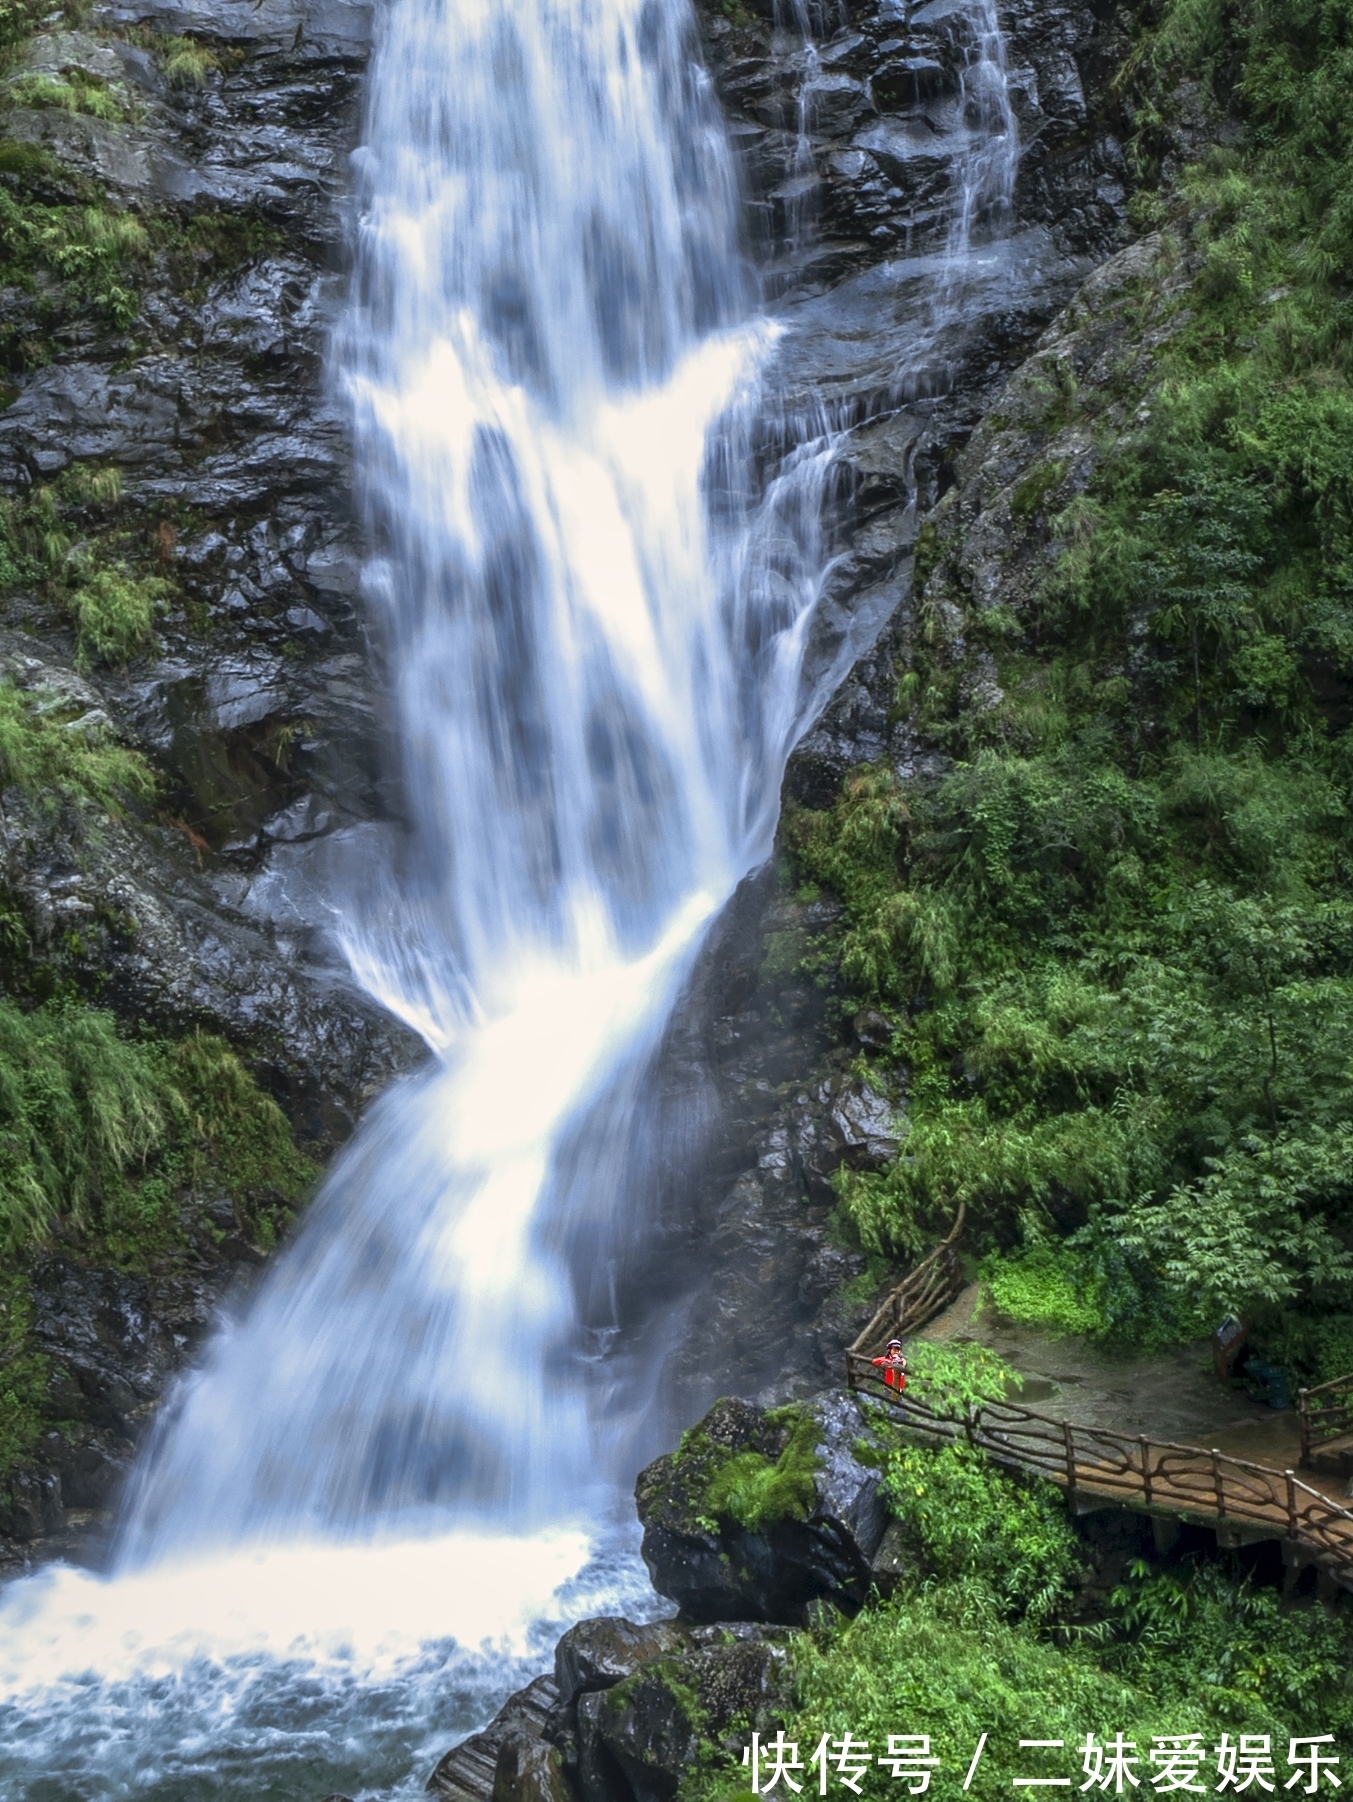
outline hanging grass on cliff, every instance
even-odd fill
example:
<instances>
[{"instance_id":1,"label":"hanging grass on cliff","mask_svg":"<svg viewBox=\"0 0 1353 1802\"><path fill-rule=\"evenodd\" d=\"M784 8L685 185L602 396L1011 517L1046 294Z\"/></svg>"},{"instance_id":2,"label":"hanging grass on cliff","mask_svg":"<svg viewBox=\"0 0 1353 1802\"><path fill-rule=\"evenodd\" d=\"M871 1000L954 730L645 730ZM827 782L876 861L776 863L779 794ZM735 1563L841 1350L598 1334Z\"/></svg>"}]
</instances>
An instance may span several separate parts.
<instances>
[{"instance_id":1,"label":"hanging grass on cliff","mask_svg":"<svg viewBox=\"0 0 1353 1802\"><path fill-rule=\"evenodd\" d=\"M240 1223L271 1244L279 1211L295 1203L314 1178L314 1166L297 1148L283 1116L221 1040L199 1034L177 1042L131 1039L108 1012L74 1003L45 1005L27 1013L0 999L0 1252L10 1255L41 1245L59 1228L67 1238L96 1232L111 1255L136 1260L180 1238L179 1203L222 1195L237 1207Z\"/></svg>"},{"instance_id":2,"label":"hanging grass on cliff","mask_svg":"<svg viewBox=\"0 0 1353 1802\"><path fill-rule=\"evenodd\" d=\"M1037 579L994 596L973 589L963 561L959 509L942 507L918 546L918 622L898 677L897 712L953 760L940 780L902 782L887 768L856 770L829 811L790 814L785 835L801 878L841 896L844 926L816 955L834 961L852 1008L864 999L887 1011L910 1091L904 1155L883 1175L843 1174L842 1204L866 1248L914 1254L965 1204L989 1249L988 1284L1006 1311L1058 1330L1112 1332L1140 1341L1180 1338L1229 1310L1245 1310L1305 1373L1321 1369L1353 1319L1353 1060L1345 1030L1353 1000L1353 289L1353 10L1344 1L1176 0L1151 12L1122 83L1137 117L1138 214L1166 226L1159 281L1186 259L1197 275L1164 310L1159 350L1120 398L1125 427L1109 440L1071 378L1025 446L1009 501L1012 534L1043 546ZM1183 80L1243 126L1167 191L1152 191ZM1059 431L1101 430L1089 484L1068 497ZM976 671L1000 704L972 703ZM1134 366L1129 317L1120 370Z\"/></svg>"}]
</instances>

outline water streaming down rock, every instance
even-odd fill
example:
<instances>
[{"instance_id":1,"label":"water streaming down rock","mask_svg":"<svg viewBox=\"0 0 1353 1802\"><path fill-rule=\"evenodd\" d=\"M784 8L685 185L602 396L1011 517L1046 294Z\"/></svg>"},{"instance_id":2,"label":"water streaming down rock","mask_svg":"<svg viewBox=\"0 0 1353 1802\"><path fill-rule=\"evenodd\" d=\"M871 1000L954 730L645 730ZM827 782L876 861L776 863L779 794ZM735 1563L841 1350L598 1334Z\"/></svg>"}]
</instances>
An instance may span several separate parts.
<instances>
[{"instance_id":1,"label":"water streaming down rock","mask_svg":"<svg viewBox=\"0 0 1353 1802\"><path fill-rule=\"evenodd\" d=\"M394 0L372 73L354 298L333 361L352 419L375 551L367 577L404 753L408 827L387 869L362 869L341 901L353 966L435 1049L434 1061L372 1111L244 1320L226 1325L160 1422L129 1497L114 1582L63 1572L11 1591L0 1626L0 1694L29 1696L0 1734L0 1787L44 1795L53 1771L97 1772L95 1795L252 1796L302 1761L330 1788L370 1783L379 1724L397 1720L379 1756L417 1788L433 1720L442 1739L481 1720L565 1619L644 1604L621 1548L560 1588L597 1534L523 1531L592 1515L606 1477L635 1464L627 1417L644 1402L624 1357L625 1263L644 1249L633 1174L644 1150L646 1067L707 922L771 842L785 753L850 656L849 634L802 668L809 631L833 572L821 506L851 409L802 404L815 375L784 352L802 329L763 320L737 242L736 196L721 125L695 57L684 0ZM981 0L952 11L965 45L964 104L945 125L952 156L947 230L876 275L916 295L902 389L935 363L936 332L979 292L982 240L1003 227L1015 142L993 14Z\"/></svg>"},{"instance_id":2,"label":"water streaming down rock","mask_svg":"<svg viewBox=\"0 0 1353 1802\"><path fill-rule=\"evenodd\" d=\"M1010 93L1004 42L994 0L969 0L963 11L972 42L964 50L958 105L958 128L964 140L953 164L951 209L945 256L954 269L951 279L961 282L964 266L974 245L1009 231L1019 153L1018 130Z\"/></svg>"},{"instance_id":3,"label":"water streaming down rock","mask_svg":"<svg viewBox=\"0 0 1353 1802\"><path fill-rule=\"evenodd\" d=\"M756 318L724 137L680 0L614 0L583 10L536 0L398 0L371 76L354 299L336 348L376 550L366 584L388 659L411 828L390 871L361 871L344 916L353 963L373 992L425 1034L436 1062L375 1109L245 1320L224 1330L164 1418L137 1476L119 1543L124 1562L164 1556L194 1545L371 1531L428 1507L520 1525L585 1509L610 1447L624 1457L624 1401L585 1356L615 1330L616 1265L642 1241L626 1178L644 1128L643 1075L704 925L770 845L785 754L838 671L829 659L805 686L801 651L828 561L818 522L834 432L802 418L759 492L749 449L775 329ZM950 233L931 288L934 334L961 308L969 248L1008 212L1016 144L993 6L972 0L962 21L971 38L956 116Z\"/></svg>"},{"instance_id":4,"label":"water streaming down rock","mask_svg":"<svg viewBox=\"0 0 1353 1802\"><path fill-rule=\"evenodd\" d=\"M372 71L355 298L337 349L377 551L367 582L388 655L412 829L397 873L365 872L346 922L355 964L378 995L423 1031L439 1058L374 1111L243 1324L222 1333L166 1418L134 1489L121 1543L133 1561L199 1543L362 1530L432 1503L526 1523L577 1506L596 1471L570 1266L620 1232L624 1175L599 1141L587 1183L555 1183L554 1153L567 1132L576 1169L587 1104L609 1092L605 1121L623 1115L702 926L770 844L784 759L804 710L799 653L824 563L815 522L830 445L799 452L757 498L746 447L771 328L754 316L724 138L679 0L614 0L584 9L536 0L399 0Z\"/></svg>"}]
</instances>

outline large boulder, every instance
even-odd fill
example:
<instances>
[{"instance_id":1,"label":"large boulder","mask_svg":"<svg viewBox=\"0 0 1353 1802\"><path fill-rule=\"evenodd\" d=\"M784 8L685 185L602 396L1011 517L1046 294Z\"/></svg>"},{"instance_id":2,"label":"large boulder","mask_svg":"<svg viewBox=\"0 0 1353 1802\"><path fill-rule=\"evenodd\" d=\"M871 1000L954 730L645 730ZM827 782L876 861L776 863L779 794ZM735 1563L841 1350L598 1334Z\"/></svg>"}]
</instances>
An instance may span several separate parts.
<instances>
[{"instance_id":1,"label":"large boulder","mask_svg":"<svg viewBox=\"0 0 1353 1802\"><path fill-rule=\"evenodd\" d=\"M544 1731L559 1751L566 1774L581 1802L669 1802L703 1747L722 1743L734 1751L750 1731L770 1732L789 1706L789 1633L783 1628L744 1621L715 1626L694 1626L672 1621L636 1625L620 1618L585 1620L563 1637L555 1653L558 1700Z\"/></svg>"},{"instance_id":2,"label":"large boulder","mask_svg":"<svg viewBox=\"0 0 1353 1802\"><path fill-rule=\"evenodd\" d=\"M804 1624L812 1604L821 1598L850 1614L859 1609L873 1587L886 1591L897 1578L896 1559L884 1544L887 1518L879 1489L882 1446L855 1396L837 1392L770 1412L738 1399L721 1399L673 1452L645 1467L636 1484L636 1501L644 1532L642 1552L656 1590L678 1603L683 1617L693 1622L750 1621Z\"/></svg>"},{"instance_id":3,"label":"large boulder","mask_svg":"<svg viewBox=\"0 0 1353 1802\"><path fill-rule=\"evenodd\" d=\"M734 1754L750 1732L772 1733L790 1709L789 1631L749 1621L702 1627L673 1621L638 1624L615 1616L583 1621L563 1636L556 1649L554 1677L544 1676L510 1698L491 1723L441 1758L426 1786L442 1802L669 1802L702 1750L712 1745Z\"/></svg>"}]
</instances>

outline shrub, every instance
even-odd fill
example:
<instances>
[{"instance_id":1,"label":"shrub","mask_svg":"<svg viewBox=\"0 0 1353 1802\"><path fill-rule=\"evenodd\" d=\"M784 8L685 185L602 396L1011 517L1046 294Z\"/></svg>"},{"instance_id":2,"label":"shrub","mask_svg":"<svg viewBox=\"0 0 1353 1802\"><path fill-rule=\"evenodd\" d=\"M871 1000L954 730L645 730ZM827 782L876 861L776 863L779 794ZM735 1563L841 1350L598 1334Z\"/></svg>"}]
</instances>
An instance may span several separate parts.
<instances>
[{"instance_id":1,"label":"shrub","mask_svg":"<svg viewBox=\"0 0 1353 1802\"><path fill-rule=\"evenodd\" d=\"M39 807L50 809L62 800L94 803L113 814L119 814L127 797L145 800L154 795L156 784L148 765L138 754L117 744L106 721L57 704L50 695L21 691L10 682L0 680L0 786L19 788Z\"/></svg>"},{"instance_id":2,"label":"shrub","mask_svg":"<svg viewBox=\"0 0 1353 1802\"><path fill-rule=\"evenodd\" d=\"M80 655L110 662L124 662L153 643L153 621L156 612L173 586L162 577L134 577L123 567L99 569L72 594L69 605L76 623Z\"/></svg>"},{"instance_id":3,"label":"shrub","mask_svg":"<svg viewBox=\"0 0 1353 1802\"><path fill-rule=\"evenodd\" d=\"M14 105L39 109L48 108L89 115L108 122L123 122L132 115L126 92L78 68L70 68L58 79L44 74L21 77L10 85L9 98Z\"/></svg>"},{"instance_id":4,"label":"shrub","mask_svg":"<svg viewBox=\"0 0 1353 1802\"><path fill-rule=\"evenodd\" d=\"M95 1228L115 1235L175 1226L180 1198L229 1196L242 1225L262 1219L275 1231L277 1205L295 1204L315 1176L315 1166L297 1147L277 1103L261 1092L234 1052L219 1039L200 1033L178 1041L128 1039L109 1012L72 1002L48 1004L27 1013L0 999L0 1246L11 1253L46 1240L59 1220L77 1232Z\"/></svg>"},{"instance_id":5,"label":"shrub","mask_svg":"<svg viewBox=\"0 0 1353 1802\"><path fill-rule=\"evenodd\" d=\"M933 1452L910 1446L889 1457L882 1490L894 1515L902 1521L928 1572L944 1581L980 1577L1006 1615L1041 1625L1066 1604L1079 1563L1078 1546L1059 1490L1042 1480L1021 1480L1002 1473L979 1451L960 1441Z\"/></svg>"},{"instance_id":6,"label":"shrub","mask_svg":"<svg viewBox=\"0 0 1353 1802\"><path fill-rule=\"evenodd\" d=\"M193 38L185 36L173 36L164 40L157 48L165 79L172 88L200 88L204 86L209 75L221 67L220 59L213 51Z\"/></svg>"},{"instance_id":7,"label":"shrub","mask_svg":"<svg viewBox=\"0 0 1353 1802\"><path fill-rule=\"evenodd\" d=\"M58 1218L67 1217L77 1226L89 1223L91 1203L109 1184L140 1164L162 1143L168 1126L170 1099L148 1054L119 1035L111 1014L78 1006L45 1007L24 1015L9 1001L0 1001L0 1246L11 1251L44 1239Z\"/></svg>"}]
</instances>

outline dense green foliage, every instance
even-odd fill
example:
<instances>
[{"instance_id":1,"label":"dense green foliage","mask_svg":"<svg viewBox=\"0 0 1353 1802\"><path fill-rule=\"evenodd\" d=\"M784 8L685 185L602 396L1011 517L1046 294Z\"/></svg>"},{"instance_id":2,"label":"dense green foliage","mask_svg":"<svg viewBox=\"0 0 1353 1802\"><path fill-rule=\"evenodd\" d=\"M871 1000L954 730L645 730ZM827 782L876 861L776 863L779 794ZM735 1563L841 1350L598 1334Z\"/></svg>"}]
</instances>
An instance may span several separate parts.
<instances>
[{"instance_id":1,"label":"dense green foliage","mask_svg":"<svg viewBox=\"0 0 1353 1802\"><path fill-rule=\"evenodd\" d=\"M47 1357L28 1348L32 1311L25 1285L16 1273L0 1276L0 1474L25 1450L41 1431L49 1371Z\"/></svg>"},{"instance_id":2,"label":"dense green foliage","mask_svg":"<svg viewBox=\"0 0 1353 1802\"><path fill-rule=\"evenodd\" d=\"M265 1249L273 1245L317 1173L313 1162L298 1149L286 1119L226 1044L202 1033L176 1041L127 1035L111 1014L73 998L25 1010L0 998L0 1478L54 1422L49 1359L32 1344L31 1265L59 1242L63 1254L130 1270L173 1270L193 1266L231 1231Z\"/></svg>"},{"instance_id":3,"label":"dense green foliage","mask_svg":"<svg viewBox=\"0 0 1353 1802\"><path fill-rule=\"evenodd\" d=\"M0 681L0 788L14 787L24 791L38 808L50 808L62 800L91 801L116 814L128 796L148 798L155 789L153 774L140 755L117 744L104 718L90 717L77 707L55 704L49 695L36 697L16 688L12 682Z\"/></svg>"},{"instance_id":4,"label":"dense green foliage","mask_svg":"<svg viewBox=\"0 0 1353 1802\"><path fill-rule=\"evenodd\" d=\"M1005 1613L1040 1624L1065 1602L1077 1563L1077 1544L1059 1492L1047 1484L1016 1484L1000 1476L981 1453L960 1441L935 1453L907 1447L889 1462L883 1486L886 1497L920 1542L929 1571L944 1582L975 1574L982 1579Z\"/></svg>"},{"instance_id":5,"label":"dense green foliage","mask_svg":"<svg viewBox=\"0 0 1353 1802\"><path fill-rule=\"evenodd\" d=\"M1028 601L984 609L968 588L952 525L939 518L919 545L920 623L898 683L897 709L955 761L941 781L901 783L886 768L854 772L831 810L791 817L787 835L801 877L842 897L845 925L817 957L834 962L851 997L883 1006L896 1026L891 1056L909 1070L910 1130L903 1157L886 1174L843 1177L843 1204L868 1250L916 1253L965 1202L987 1243L1015 1256L986 1274L1004 1309L1065 1331L1114 1331L1141 1340L1182 1337L1230 1310L1244 1310L1308 1373L1325 1368L1353 1301L1353 1067L1346 1028L1353 990L1353 268L1353 8L1344 0L1171 0L1144 34L1124 82L1137 108L1138 211L1166 223L1162 280L1190 244L1197 270L1124 434L1102 443L1088 491L1052 508L1065 461L1035 462L1011 494L1012 525L1047 547ZM1180 76L1201 81L1246 123L1240 148L1214 152L1170 194L1150 189ZM999 685L999 704L972 708L964 678L977 658ZM1050 401L1048 431L1078 418L1074 385Z\"/></svg>"},{"instance_id":6,"label":"dense green foliage","mask_svg":"<svg viewBox=\"0 0 1353 1802\"><path fill-rule=\"evenodd\" d=\"M80 662L124 663L136 654L154 647L154 617L173 594L175 585L162 574L145 572L145 566L163 567L176 537L172 522L161 520L151 536L128 529L121 516L121 482L118 470L74 464L54 483L37 487L21 500L0 503L0 590L26 590L41 597L53 611L73 624ZM130 566L141 563L143 574Z\"/></svg>"},{"instance_id":7,"label":"dense green foliage","mask_svg":"<svg viewBox=\"0 0 1353 1802\"><path fill-rule=\"evenodd\" d=\"M907 1385L909 1395L924 1404L933 1414L950 1419L963 1419L984 1402L1008 1399L1022 1387L1024 1380L987 1347L975 1342L951 1346L938 1341L915 1340L908 1349Z\"/></svg>"}]
</instances>

